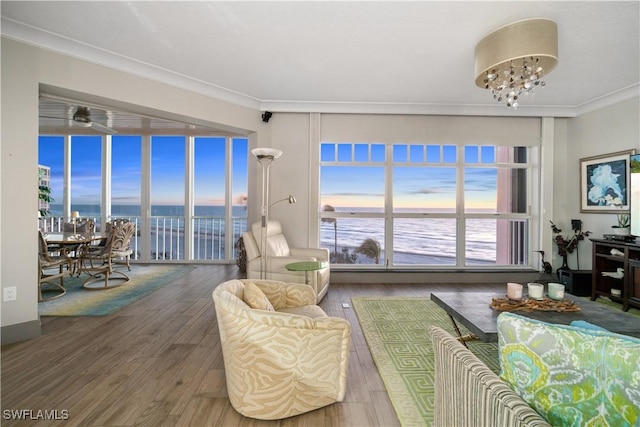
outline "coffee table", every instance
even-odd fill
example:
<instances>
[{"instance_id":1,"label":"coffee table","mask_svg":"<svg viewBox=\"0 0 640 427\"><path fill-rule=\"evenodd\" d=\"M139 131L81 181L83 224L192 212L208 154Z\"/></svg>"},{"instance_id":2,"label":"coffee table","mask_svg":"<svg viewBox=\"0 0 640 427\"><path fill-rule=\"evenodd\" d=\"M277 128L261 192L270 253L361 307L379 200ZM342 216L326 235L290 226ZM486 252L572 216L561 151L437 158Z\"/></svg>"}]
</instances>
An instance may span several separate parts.
<instances>
[{"instance_id":1,"label":"coffee table","mask_svg":"<svg viewBox=\"0 0 640 427\"><path fill-rule=\"evenodd\" d=\"M504 298L506 295L493 292L437 292L431 293L431 300L447 312L453 323L460 340L464 342L474 339L479 339L485 342L498 342L497 317L501 312L488 307L493 297ZM576 312L518 311L512 312L522 316L550 323L563 324L567 325L576 320L583 320L602 327L612 332L640 338L640 317L611 308L599 303L595 302L569 294L565 294L565 299L576 301L581 310ZM458 322L463 325L471 332L472 336L462 336L459 331Z\"/></svg>"}]
</instances>

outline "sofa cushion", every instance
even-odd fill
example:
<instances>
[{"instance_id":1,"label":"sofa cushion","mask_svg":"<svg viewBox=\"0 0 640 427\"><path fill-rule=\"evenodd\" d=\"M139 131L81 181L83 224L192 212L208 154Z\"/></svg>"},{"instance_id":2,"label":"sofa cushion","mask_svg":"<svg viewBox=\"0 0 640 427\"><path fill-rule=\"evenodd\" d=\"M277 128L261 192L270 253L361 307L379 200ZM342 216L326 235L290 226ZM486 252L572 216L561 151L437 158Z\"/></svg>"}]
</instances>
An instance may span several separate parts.
<instances>
[{"instance_id":1,"label":"sofa cushion","mask_svg":"<svg viewBox=\"0 0 640 427\"><path fill-rule=\"evenodd\" d=\"M555 426L578 426L587 425L610 426L638 426L640 418L640 340L606 331L551 324L526 318L512 313L501 313L498 318L498 329L501 376L516 392L551 424Z\"/></svg>"},{"instance_id":2,"label":"sofa cushion","mask_svg":"<svg viewBox=\"0 0 640 427\"><path fill-rule=\"evenodd\" d=\"M245 283L243 298L243 301L248 304L251 308L270 311L274 311L274 307L260 288L252 282Z\"/></svg>"},{"instance_id":3,"label":"sofa cushion","mask_svg":"<svg viewBox=\"0 0 640 427\"><path fill-rule=\"evenodd\" d=\"M571 321L570 326L593 330L595 330L609 332L608 330L592 323L581 320Z\"/></svg>"}]
</instances>

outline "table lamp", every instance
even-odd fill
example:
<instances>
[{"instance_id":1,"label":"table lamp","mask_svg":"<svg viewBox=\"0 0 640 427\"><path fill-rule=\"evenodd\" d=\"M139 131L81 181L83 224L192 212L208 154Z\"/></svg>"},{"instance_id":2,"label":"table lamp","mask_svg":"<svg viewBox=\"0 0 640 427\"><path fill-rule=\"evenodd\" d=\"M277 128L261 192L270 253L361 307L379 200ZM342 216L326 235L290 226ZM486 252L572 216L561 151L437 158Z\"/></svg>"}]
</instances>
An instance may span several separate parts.
<instances>
[{"instance_id":1,"label":"table lamp","mask_svg":"<svg viewBox=\"0 0 640 427\"><path fill-rule=\"evenodd\" d=\"M73 230L74 236L76 233L76 228L77 220L80 216L79 211L72 211L71 214L71 218L73 225Z\"/></svg>"}]
</instances>

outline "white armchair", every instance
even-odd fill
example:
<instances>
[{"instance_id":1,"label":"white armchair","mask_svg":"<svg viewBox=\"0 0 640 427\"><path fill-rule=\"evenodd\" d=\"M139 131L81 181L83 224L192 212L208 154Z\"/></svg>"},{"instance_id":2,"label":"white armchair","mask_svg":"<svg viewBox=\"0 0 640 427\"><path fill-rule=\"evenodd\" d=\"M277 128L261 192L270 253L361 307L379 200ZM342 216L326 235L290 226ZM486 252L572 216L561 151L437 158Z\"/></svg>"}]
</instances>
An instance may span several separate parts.
<instances>
[{"instance_id":1,"label":"white armchair","mask_svg":"<svg viewBox=\"0 0 640 427\"><path fill-rule=\"evenodd\" d=\"M327 261L327 267L316 271L308 271L308 283L314 290L317 297L316 303L319 303L328 290L330 274L329 260L329 250L325 248L290 248L283 233L280 221L268 221L267 228L267 241L266 248L267 254L266 275L265 279L296 283L305 283L305 272L287 270L286 265L291 263L305 261ZM252 230L242 234L247 257L247 279L260 279L261 265L261 222L252 224Z\"/></svg>"}]
</instances>

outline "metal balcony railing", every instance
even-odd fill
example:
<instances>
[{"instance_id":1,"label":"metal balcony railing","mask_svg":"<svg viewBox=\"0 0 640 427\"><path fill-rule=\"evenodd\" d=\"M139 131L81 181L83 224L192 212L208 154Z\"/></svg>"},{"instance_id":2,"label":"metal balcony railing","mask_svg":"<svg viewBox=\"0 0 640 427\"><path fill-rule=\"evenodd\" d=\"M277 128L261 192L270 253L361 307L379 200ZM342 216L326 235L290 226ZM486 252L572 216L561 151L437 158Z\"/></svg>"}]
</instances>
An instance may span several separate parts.
<instances>
[{"instance_id":1,"label":"metal balcony railing","mask_svg":"<svg viewBox=\"0 0 640 427\"><path fill-rule=\"evenodd\" d=\"M150 220L150 247L149 260L185 260L185 245L190 243L185 241L184 231L185 227L185 218L178 216L152 216ZM226 222L224 217L197 216L192 218L193 242L192 260L226 260ZM114 219L124 219L134 222L137 230L131 243L134 252L132 259L137 260L144 259L141 255L141 216L123 218L119 217ZM63 228L63 217L47 217L39 219L39 228L44 232L61 232ZM233 243L237 242L246 228L247 221L246 217L232 217ZM93 218L96 225L96 231L101 231L100 218ZM229 256L231 259L235 256L232 245Z\"/></svg>"}]
</instances>

